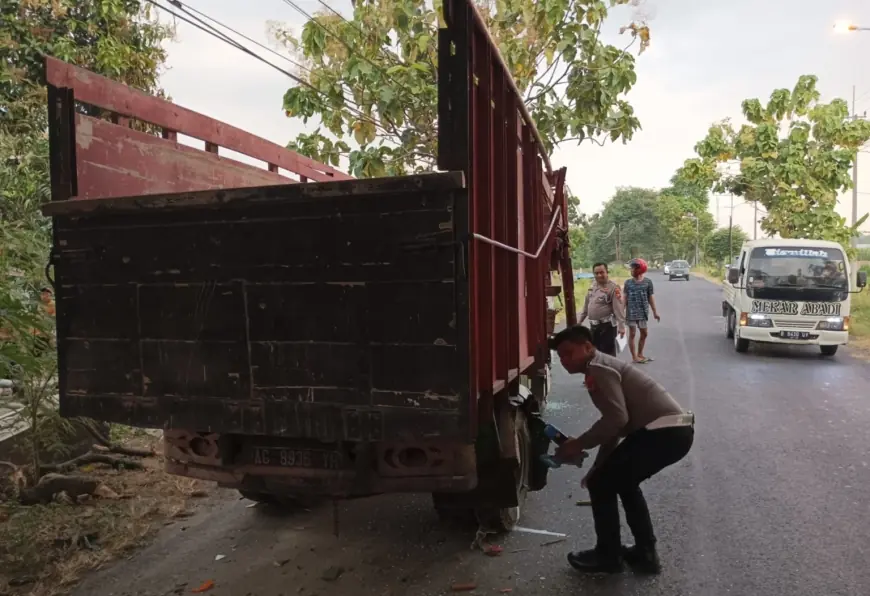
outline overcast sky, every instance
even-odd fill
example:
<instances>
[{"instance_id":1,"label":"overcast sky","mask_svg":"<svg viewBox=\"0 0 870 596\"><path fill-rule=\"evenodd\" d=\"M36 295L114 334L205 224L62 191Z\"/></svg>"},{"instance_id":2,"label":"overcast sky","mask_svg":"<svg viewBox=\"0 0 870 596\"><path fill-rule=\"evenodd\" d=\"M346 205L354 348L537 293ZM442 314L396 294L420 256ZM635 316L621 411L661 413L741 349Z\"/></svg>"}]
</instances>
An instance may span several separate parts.
<instances>
[{"instance_id":1,"label":"overcast sky","mask_svg":"<svg viewBox=\"0 0 870 596\"><path fill-rule=\"evenodd\" d=\"M857 90L857 112L870 114L870 31L842 35L834 33L833 22L845 19L870 26L870 3L866 0L833 0L827 4L805 0L646 0L644 10L650 17L653 45L637 61L638 83L628 96L644 128L626 145L591 145L561 147L553 157L554 167L568 166L568 184L581 200L581 209L588 214L599 211L618 186L664 187L713 122L728 117L740 120L740 102L747 97L767 98L774 87L792 88L800 74L817 74L824 100L840 97L851 101L853 84ZM180 21L176 40L168 45L168 67L161 82L176 103L239 127L283 145L299 133L314 128L286 118L281 108L282 96L291 83L286 76ZM299 27L305 19L283 0L191 0L184 2L266 44L267 21L275 20ZM870 153L861 153L859 163L859 215L870 211ZM615 11L605 27L609 41L625 44L616 31L632 16L629 8ZM734 208L734 221L752 235L753 213L749 206ZM718 214L719 225L728 226L728 197L721 198ZM295 0L309 14L323 8L317 0ZM840 213L851 218L851 192L841 199ZM329 4L347 15L349 0L327 0ZM717 217L715 197L711 198L711 212Z\"/></svg>"}]
</instances>

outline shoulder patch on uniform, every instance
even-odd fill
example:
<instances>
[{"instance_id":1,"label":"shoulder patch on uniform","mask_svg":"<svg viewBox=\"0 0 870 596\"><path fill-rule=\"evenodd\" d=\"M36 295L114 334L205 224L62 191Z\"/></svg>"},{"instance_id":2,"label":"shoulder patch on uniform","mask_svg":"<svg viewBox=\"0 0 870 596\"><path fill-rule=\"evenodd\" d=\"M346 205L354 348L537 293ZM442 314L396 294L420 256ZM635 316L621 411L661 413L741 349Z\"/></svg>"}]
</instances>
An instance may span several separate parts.
<instances>
[{"instance_id":1,"label":"shoulder patch on uniform","mask_svg":"<svg viewBox=\"0 0 870 596\"><path fill-rule=\"evenodd\" d=\"M590 362L588 366L598 368L601 372L608 373L615 375L621 382L622 376L620 372L614 368L605 364L598 362Z\"/></svg>"}]
</instances>

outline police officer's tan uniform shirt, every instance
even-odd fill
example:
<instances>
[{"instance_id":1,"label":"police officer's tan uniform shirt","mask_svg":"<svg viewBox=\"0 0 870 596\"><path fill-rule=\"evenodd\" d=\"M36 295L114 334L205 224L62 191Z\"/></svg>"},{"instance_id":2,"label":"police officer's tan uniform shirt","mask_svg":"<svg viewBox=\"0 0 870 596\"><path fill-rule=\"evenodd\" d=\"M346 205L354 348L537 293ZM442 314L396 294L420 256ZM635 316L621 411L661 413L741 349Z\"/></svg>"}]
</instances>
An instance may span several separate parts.
<instances>
[{"instance_id":1,"label":"police officer's tan uniform shirt","mask_svg":"<svg viewBox=\"0 0 870 596\"><path fill-rule=\"evenodd\" d=\"M586 432L577 438L584 450L601 446L596 462L615 447L619 439L650 424L661 417L684 413L675 399L657 382L640 370L637 366L598 351L590 363L586 376L586 385L593 403L601 413L601 418Z\"/></svg>"},{"instance_id":2,"label":"police officer's tan uniform shirt","mask_svg":"<svg viewBox=\"0 0 870 596\"><path fill-rule=\"evenodd\" d=\"M608 281L604 286L600 286L594 281L587 293L583 308L582 315L592 321L599 321L614 316L619 331L623 331L625 324L625 308L620 291L619 286L612 281Z\"/></svg>"}]
</instances>

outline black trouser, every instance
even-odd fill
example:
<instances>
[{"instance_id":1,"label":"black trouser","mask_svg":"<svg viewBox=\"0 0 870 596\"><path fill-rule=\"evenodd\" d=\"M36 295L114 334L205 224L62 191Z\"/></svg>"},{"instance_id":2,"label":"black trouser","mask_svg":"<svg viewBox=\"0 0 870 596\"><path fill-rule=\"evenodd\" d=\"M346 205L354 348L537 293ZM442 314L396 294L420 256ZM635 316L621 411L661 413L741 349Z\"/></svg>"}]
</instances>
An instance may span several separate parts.
<instances>
[{"instance_id":1,"label":"black trouser","mask_svg":"<svg viewBox=\"0 0 870 596\"><path fill-rule=\"evenodd\" d=\"M621 548L620 523L617 495L622 502L627 523L634 537L636 544L642 547L653 547L656 541L647 504L639 485L644 481L665 468L681 460L689 451L693 443L694 427L684 426L650 430L642 429L629 434L603 463L595 470L587 481L597 537L597 549L603 556L616 556Z\"/></svg>"},{"instance_id":2,"label":"black trouser","mask_svg":"<svg viewBox=\"0 0 870 596\"><path fill-rule=\"evenodd\" d=\"M616 356L616 347L617 327L611 323L602 323L591 326L592 338L593 345L600 351L609 355Z\"/></svg>"}]
</instances>

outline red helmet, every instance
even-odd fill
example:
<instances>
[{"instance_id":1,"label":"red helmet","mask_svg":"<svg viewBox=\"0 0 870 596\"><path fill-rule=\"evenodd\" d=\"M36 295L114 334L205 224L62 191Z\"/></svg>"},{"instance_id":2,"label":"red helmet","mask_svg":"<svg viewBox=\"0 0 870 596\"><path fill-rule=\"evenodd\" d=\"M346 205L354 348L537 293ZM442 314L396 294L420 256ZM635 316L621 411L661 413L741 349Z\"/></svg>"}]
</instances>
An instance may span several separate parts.
<instances>
[{"instance_id":1,"label":"red helmet","mask_svg":"<svg viewBox=\"0 0 870 596\"><path fill-rule=\"evenodd\" d=\"M628 265L631 270L637 269L637 274L643 274L647 272L648 266L645 260L641 258L635 258L630 261Z\"/></svg>"}]
</instances>

